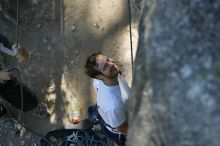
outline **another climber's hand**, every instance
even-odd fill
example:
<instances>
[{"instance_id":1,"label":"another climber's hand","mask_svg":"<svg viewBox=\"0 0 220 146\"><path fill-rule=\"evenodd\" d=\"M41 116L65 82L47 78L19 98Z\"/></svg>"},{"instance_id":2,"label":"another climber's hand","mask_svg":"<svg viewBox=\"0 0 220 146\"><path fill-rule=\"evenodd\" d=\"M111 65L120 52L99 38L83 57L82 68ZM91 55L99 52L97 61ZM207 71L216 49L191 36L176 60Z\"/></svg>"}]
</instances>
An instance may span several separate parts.
<instances>
[{"instance_id":1,"label":"another climber's hand","mask_svg":"<svg viewBox=\"0 0 220 146\"><path fill-rule=\"evenodd\" d=\"M15 55L17 55L19 49L23 47L19 44L13 44L12 47L12 49Z\"/></svg>"}]
</instances>

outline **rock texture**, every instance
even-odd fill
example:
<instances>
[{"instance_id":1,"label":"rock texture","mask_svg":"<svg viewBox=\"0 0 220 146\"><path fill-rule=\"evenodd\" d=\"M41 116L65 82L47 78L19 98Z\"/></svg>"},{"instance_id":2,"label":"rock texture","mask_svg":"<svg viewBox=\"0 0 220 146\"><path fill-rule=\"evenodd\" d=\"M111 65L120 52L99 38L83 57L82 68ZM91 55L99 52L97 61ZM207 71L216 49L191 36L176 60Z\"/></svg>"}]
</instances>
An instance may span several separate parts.
<instances>
[{"instance_id":1,"label":"rock texture","mask_svg":"<svg viewBox=\"0 0 220 146\"><path fill-rule=\"evenodd\" d=\"M31 131L26 129L14 119L10 118L6 117L8 116L4 116L0 118L0 146L31 146L40 145L40 142L39 144L41 137L38 135L37 135Z\"/></svg>"},{"instance_id":2,"label":"rock texture","mask_svg":"<svg viewBox=\"0 0 220 146\"><path fill-rule=\"evenodd\" d=\"M80 103L81 120L87 117L87 108L95 102L95 96L91 80L84 72L84 66L87 56L93 52L100 51L110 56L122 64L123 74L127 80L131 82L131 64L129 31L128 10L128 0L38 0L20 0L19 15L19 31L18 36L19 43L30 51L31 57L29 61L24 64L20 64L10 58L6 62L9 67L17 66L22 76L22 82L28 86L31 90L35 92L40 101L46 103L51 116L47 119L40 119L32 115L32 112L23 113L21 119L22 126L33 131L38 134L43 135L50 131L62 128L69 125L69 113L68 106L72 98L76 98ZM16 42L16 4L17 0L0 0L0 33L7 37L11 42ZM132 0L132 24L133 45L137 46L137 35L136 30L137 26L135 22L139 17L133 13L138 13L138 8L133 8L136 0ZM5 135L5 143L10 142L14 139L13 143L17 142L14 136L12 139L10 135ZM25 146L29 146L27 143Z\"/></svg>"},{"instance_id":3,"label":"rock texture","mask_svg":"<svg viewBox=\"0 0 220 146\"><path fill-rule=\"evenodd\" d=\"M130 126L127 146L132 146L136 145L141 146L220 146L220 141L219 137L220 133L220 61L219 62L220 54L220 1L214 0L193 0L189 1L181 0L145 0L139 28L139 43L135 62L133 86L133 97L130 105L131 109L130 116Z\"/></svg>"}]
</instances>

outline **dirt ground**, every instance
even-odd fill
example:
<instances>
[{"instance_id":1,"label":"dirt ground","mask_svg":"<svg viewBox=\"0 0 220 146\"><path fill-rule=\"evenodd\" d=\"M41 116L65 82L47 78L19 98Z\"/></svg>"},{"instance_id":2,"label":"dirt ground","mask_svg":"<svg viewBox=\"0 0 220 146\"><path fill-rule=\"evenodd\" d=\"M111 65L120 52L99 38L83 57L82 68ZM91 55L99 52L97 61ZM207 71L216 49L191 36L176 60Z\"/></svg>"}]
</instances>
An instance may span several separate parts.
<instances>
[{"instance_id":1,"label":"dirt ground","mask_svg":"<svg viewBox=\"0 0 220 146\"><path fill-rule=\"evenodd\" d=\"M31 58L27 63L21 64L17 64L22 76L22 81L33 90L41 101L47 104L50 114L49 119L40 119L33 116L31 112L21 114L23 126L41 135L45 135L49 131L62 128L67 124L68 114L68 105L71 98L76 98L80 103L81 119L86 118L87 107L96 101L93 93L90 79L84 72L84 64L87 56L96 51L100 51L119 61L125 76L131 86L132 77L130 45L128 10L127 0L122 0L118 1L112 0L57 0L30 0L28 1L21 1L20 5L20 10L19 43L28 48L31 53ZM11 18L7 18L0 11L0 33L4 35L11 41L15 41L16 37L16 26ZM137 44L137 26L138 18L135 6L132 4L132 28L133 52L135 55Z\"/></svg>"}]
</instances>

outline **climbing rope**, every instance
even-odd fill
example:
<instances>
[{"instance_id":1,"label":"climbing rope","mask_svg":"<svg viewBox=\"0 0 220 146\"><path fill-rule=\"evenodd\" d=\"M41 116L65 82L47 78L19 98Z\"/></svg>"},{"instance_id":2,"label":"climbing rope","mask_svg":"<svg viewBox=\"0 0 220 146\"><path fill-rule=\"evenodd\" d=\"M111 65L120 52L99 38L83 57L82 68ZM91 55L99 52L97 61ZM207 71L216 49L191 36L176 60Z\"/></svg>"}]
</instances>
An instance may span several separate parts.
<instances>
[{"instance_id":1,"label":"climbing rope","mask_svg":"<svg viewBox=\"0 0 220 146\"><path fill-rule=\"evenodd\" d=\"M132 33L131 20L131 5L130 0L128 0L128 7L129 21L129 27L130 41L131 57L132 72L132 77L133 75L133 50L132 37Z\"/></svg>"},{"instance_id":2,"label":"climbing rope","mask_svg":"<svg viewBox=\"0 0 220 146\"><path fill-rule=\"evenodd\" d=\"M17 7L16 14L16 43L18 46L18 41L19 37L18 39L19 35L18 37L19 29L19 0L17 0L17 5L16 9Z\"/></svg>"},{"instance_id":3,"label":"climbing rope","mask_svg":"<svg viewBox=\"0 0 220 146\"><path fill-rule=\"evenodd\" d=\"M60 34L61 32L62 42L62 46L63 44L64 30L64 4L63 0L60 0L61 5L60 9L61 13L60 17L61 21L61 29L60 32L61 30ZM63 49L63 48L62 47L62 49Z\"/></svg>"},{"instance_id":4,"label":"climbing rope","mask_svg":"<svg viewBox=\"0 0 220 146\"><path fill-rule=\"evenodd\" d=\"M59 146L63 146L65 144L79 144L85 146L93 146L91 145L98 146L107 146L107 142L106 144L105 142L100 140L97 138L95 138L94 133L88 131L88 132L84 130L80 130L75 132L74 132L69 136L68 136L61 141L58 145Z\"/></svg>"},{"instance_id":5,"label":"climbing rope","mask_svg":"<svg viewBox=\"0 0 220 146\"><path fill-rule=\"evenodd\" d=\"M18 119L18 121L20 121L23 110L23 91L21 81L21 76L19 71L16 67L14 70L16 71L18 75L18 79L20 87L20 91L21 101L21 107ZM17 4L16 8L17 6L16 13L16 44L18 47L19 39L19 0L17 0Z\"/></svg>"},{"instance_id":6,"label":"climbing rope","mask_svg":"<svg viewBox=\"0 0 220 146\"><path fill-rule=\"evenodd\" d=\"M112 145L112 141L108 139L104 138L103 139L99 137L98 136L92 129L87 129L89 130L81 130L73 131L72 134L63 138L59 141L57 142L59 143L55 145L58 146L65 146L73 144L77 146L110 146ZM43 139L47 144L49 146L55 146L52 143L47 140Z\"/></svg>"}]
</instances>

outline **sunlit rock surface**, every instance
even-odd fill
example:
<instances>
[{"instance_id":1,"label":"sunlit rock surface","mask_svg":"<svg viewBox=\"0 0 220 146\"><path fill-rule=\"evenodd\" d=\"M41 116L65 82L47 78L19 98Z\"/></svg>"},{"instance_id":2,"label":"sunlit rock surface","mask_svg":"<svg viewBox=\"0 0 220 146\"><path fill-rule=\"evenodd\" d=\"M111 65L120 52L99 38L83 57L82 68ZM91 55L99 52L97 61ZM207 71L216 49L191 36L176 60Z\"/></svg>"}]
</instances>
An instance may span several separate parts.
<instances>
[{"instance_id":1,"label":"sunlit rock surface","mask_svg":"<svg viewBox=\"0 0 220 146\"><path fill-rule=\"evenodd\" d=\"M135 64L133 86L133 95L130 106L130 126L127 146L219 146L220 144L220 85L220 1L214 0L193 0L189 1L181 0L145 0L143 3L143 11L139 29L139 41Z\"/></svg>"}]
</instances>

